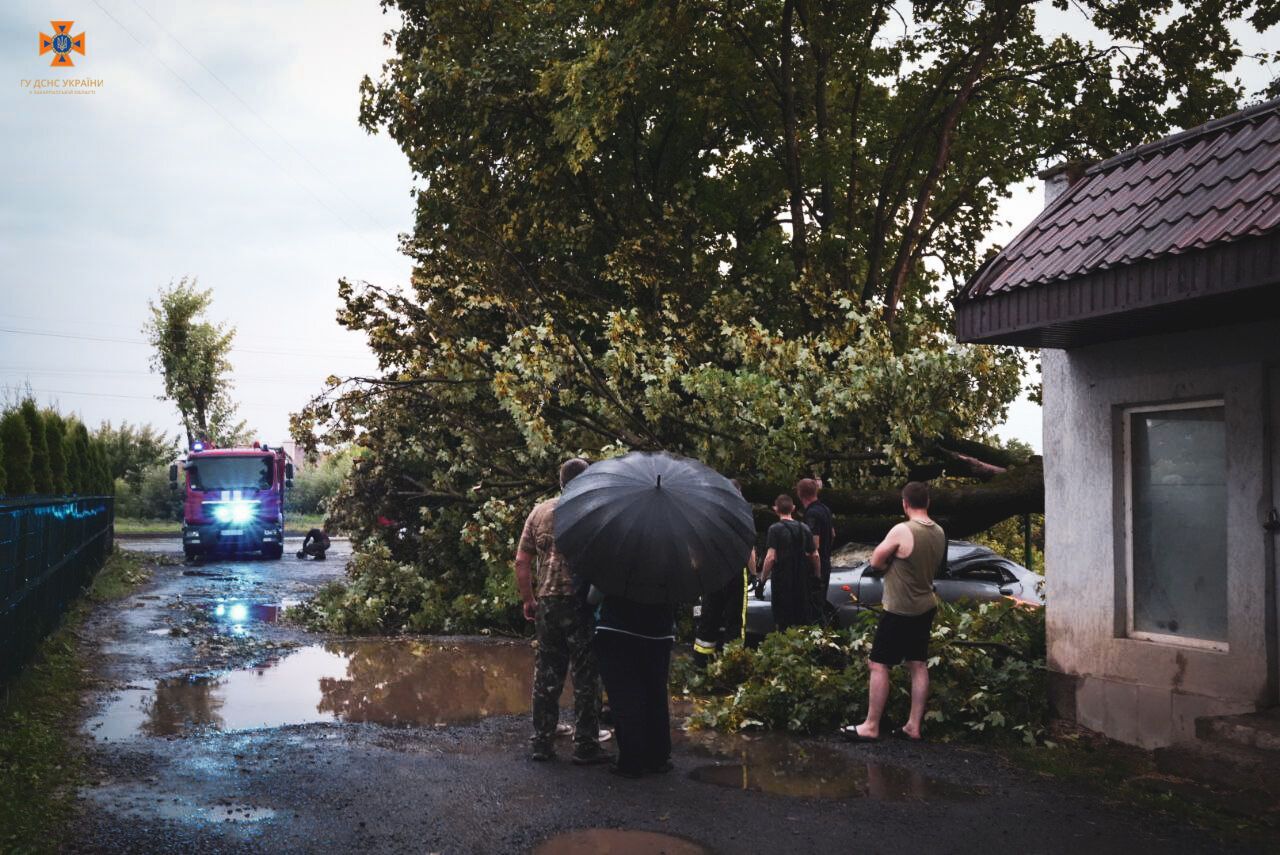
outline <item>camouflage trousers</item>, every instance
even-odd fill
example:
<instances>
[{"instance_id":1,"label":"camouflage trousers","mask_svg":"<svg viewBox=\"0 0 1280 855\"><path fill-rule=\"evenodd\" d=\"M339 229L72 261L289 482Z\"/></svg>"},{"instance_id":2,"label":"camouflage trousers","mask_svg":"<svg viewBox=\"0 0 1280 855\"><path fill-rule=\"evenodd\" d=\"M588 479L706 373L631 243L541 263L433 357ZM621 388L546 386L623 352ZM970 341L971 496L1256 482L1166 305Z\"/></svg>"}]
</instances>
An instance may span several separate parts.
<instances>
[{"instance_id":1,"label":"camouflage trousers","mask_svg":"<svg viewBox=\"0 0 1280 855\"><path fill-rule=\"evenodd\" d=\"M572 672L575 716L575 749L589 749L597 745L599 726L599 677L591 641L592 630L586 609L578 598L567 596L550 596L539 599L535 623L537 644L532 698L533 738L534 746L551 747L559 717L559 704L567 673Z\"/></svg>"}]
</instances>

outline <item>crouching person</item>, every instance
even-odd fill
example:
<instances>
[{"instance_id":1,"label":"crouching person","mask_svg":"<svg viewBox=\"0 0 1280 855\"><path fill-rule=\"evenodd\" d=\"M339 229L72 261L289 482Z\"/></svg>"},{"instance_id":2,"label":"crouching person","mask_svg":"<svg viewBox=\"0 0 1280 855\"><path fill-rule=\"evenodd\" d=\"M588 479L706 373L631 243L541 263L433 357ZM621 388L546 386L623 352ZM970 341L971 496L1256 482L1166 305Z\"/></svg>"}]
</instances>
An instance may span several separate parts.
<instances>
[{"instance_id":1,"label":"crouching person","mask_svg":"<svg viewBox=\"0 0 1280 855\"><path fill-rule=\"evenodd\" d=\"M861 723L844 727L842 731L847 739L855 742L874 741L880 738L880 722L889 693L891 668L905 661L911 678L911 705L909 719L896 735L919 741L929 686L927 666L929 638L937 606L933 585L936 572L945 560L947 543L943 529L929 517L929 487L922 482L909 482L902 491L903 507L907 520L894 526L872 554L870 572L883 575L883 608L870 655L869 698L866 719Z\"/></svg>"},{"instance_id":2,"label":"crouching person","mask_svg":"<svg viewBox=\"0 0 1280 855\"><path fill-rule=\"evenodd\" d=\"M317 560L325 560L326 554L331 545L330 537L321 529L313 528L306 535L301 549L296 554L300 560L309 556Z\"/></svg>"}]
</instances>

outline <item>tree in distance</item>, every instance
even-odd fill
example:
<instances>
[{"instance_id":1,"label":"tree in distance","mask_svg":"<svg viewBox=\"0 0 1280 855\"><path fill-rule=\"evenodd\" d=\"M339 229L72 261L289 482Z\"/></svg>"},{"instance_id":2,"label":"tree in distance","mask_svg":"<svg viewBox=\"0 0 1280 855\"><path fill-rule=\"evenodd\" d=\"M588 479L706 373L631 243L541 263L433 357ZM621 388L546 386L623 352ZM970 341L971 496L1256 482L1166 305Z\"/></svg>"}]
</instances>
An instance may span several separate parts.
<instances>
[{"instance_id":1,"label":"tree in distance","mask_svg":"<svg viewBox=\"0 0 1280 855\"><path fill-rule=\"evenodd\" d=\"M168 465L178 454L177 437L167 435L150 425L133 425L126 421L117 426L108 421L102 423L93 437L105 447L111 481L122 478L133 491L139 490L146 472L154 466Z\"/></svg>"},{"instance_id":2,"label":"tree in distance","mask_svg":"<svg viewBox=\"0 0 1280 855\"><path fill-rule=\"evenodd\" d=\"M220 446L230 446L242 442L247 435L245 422L236 420L236 406L230 396L232 385L229 355L235 334L235 329L206 320L205 315L212 302L212 290L198 288L196 278L183 278L160 289L157 299L148 302L151 318L142 329L152 347L151 370L162 375L165 393L161 398L175 403L182 420L188 445L199 438Z\"/></svg>"}]
</instances>

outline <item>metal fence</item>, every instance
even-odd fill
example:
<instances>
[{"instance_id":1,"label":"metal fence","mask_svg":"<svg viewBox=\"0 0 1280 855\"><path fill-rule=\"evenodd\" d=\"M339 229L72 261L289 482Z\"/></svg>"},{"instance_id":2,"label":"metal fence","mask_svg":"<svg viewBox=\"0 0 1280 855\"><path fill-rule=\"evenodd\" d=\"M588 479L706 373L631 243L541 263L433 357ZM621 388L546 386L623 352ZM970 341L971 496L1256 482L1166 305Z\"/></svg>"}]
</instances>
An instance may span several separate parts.
<instances>
[{"instance_id":1,"label":"metal fence","mask_svg":"<svg viewBox=\"0 0 1280 855\"><path fill-rule=\"evenodd\" d=\"M114 505L111 497L79 497L54 499L0 500L0 686L12 678L33 654L40 641L56 626L65 612L90 583L112 548Z\"/></svg>"}]
</instances>

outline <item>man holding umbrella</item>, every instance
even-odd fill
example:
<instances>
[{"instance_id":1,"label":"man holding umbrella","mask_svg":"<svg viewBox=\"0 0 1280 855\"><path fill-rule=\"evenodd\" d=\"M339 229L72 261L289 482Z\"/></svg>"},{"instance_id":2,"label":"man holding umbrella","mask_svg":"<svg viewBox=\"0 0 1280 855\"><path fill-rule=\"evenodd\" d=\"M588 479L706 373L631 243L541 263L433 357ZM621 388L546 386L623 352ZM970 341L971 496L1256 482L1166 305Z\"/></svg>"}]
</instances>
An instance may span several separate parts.
<instances>
[{"instance_id":1,"label":"man holding umbrella","mask_svg":"<svg viewBox=\"0 0 1280 855\"><path fill-rule=\"evenodd\" d=\"M750 507L730 481L697 461L664 453L634 452L623 457L597 462L564 491L555 515L556 544L594 589L592 598L600 603L595 640L601 669L614 717L618 747L617 774L629 777L670 770L670 727L667 683L673 637L674 604L690 602L722 588L743 569L756 536Z\"/></svg>"},{"instance_id":2,"label":"man holding umbrella","mask_svg":"<svg viewBox=\"0 0 1280 855\"><path fill-rule=\"evenodd\" d=\"M516 576L526 619L535 621L537 642L532 706L533 730L531 758L542 762L554 758L553 742L559 717L559 702L567 672L572 668L576 722L573 762L579 766L607 762L613 758L599 746L598 700L599 685L597 668L591 645L591 629L588 608L575 590L575 581L568 563L556 546L554 520L557 498L539 503L527 517L516 553ZM580 458L573 458L562 463L558 474L562 489L590 465ZM536 589L534 568L536 562Z\"/></svg>"}]
</instances>

